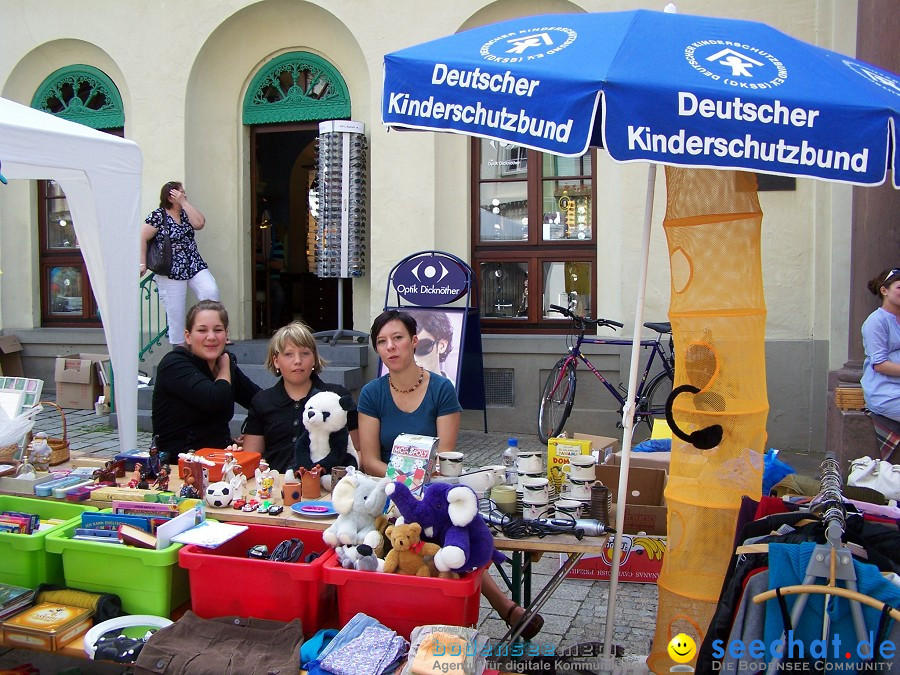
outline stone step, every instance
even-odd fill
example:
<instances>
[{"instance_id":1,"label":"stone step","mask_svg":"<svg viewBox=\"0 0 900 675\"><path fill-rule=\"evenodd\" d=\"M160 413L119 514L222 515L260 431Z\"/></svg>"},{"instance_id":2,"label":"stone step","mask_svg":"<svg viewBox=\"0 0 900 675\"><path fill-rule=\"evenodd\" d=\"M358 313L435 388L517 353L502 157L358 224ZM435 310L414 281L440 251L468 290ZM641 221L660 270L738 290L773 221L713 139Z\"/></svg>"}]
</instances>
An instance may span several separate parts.
<instances>
[{"instance_id":1,"label":"stone step","mask_svg":"<svg viewBox=\"0 0 900 675\"><path fill-rule=\"evenodd\" d=\"M241 428L247 416L246 411L242 408L236 407L236 411L238 408L243 412L236 412L229 425L231 434L234 438L241 435ZM138 431L147 432L152 432L152 419L150 410L139 410L137 414L137 427ZM112 413L109 418L109 423L112 428L118 429L116 413Z\"/></svg>"}]
</instances>

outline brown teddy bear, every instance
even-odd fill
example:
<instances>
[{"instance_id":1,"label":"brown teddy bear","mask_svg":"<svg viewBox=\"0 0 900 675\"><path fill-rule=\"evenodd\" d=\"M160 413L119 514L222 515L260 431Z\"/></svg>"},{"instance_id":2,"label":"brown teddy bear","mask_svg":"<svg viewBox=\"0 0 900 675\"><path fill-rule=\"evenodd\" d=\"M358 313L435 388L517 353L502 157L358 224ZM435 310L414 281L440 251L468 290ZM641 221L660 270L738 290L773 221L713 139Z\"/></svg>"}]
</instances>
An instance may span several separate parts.
<instances>
[{"instance_id":1,"label":"brown teddy bear","mask_svg":"<svg viewBox=\"0 0 900 675\"><path fill-rule=\"evenodd\" d=\"M431 571L423 556L433 556L441 549L437 544L420 541L421 527L417 522L408 524L396 525L388 527L385 532L393 547L388 553L384 565L384 572L427 577L431 577Z\"/></svg>"}]
</instances>

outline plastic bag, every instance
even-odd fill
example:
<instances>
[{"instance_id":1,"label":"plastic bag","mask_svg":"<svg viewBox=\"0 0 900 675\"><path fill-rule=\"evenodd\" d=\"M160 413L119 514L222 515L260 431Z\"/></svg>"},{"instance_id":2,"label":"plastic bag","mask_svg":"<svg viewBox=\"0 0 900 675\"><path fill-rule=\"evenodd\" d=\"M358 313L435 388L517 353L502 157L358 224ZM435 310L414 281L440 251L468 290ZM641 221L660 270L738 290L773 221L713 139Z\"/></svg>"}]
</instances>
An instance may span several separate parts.
<instances>
[{"instance_id":1,"label":"plastic bag","mask_svg":"<svg viewBox=\"0 0 900 675\"><path fill-rule=\"evenodd\" d=\"M0 406L0 446L8 446L19 442L32 428L34 424L34 416L41 410L41 406L37 405L11 419L3 408Z\"/></svg>"}]
</instances>

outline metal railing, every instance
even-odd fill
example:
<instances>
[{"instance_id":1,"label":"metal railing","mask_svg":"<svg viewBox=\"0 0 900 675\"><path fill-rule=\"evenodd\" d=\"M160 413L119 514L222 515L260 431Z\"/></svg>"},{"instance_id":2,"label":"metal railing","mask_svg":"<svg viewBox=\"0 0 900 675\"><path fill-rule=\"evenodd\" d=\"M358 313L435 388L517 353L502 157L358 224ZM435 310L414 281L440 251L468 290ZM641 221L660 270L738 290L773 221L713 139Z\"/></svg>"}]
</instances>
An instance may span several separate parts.
<instances>
[{"instance_id":1,"label":"metal railing","mask_svg":"<svg viewBox=\"0 0 900 675\"><path fill-rule=\"evenodd\" d=\"M140 301L140 325L139 338L140 342L139 361L144 362L146 357L155 347L162 346L162 339L166 336L168 327L167 319L164 308L159 297L159 293L154 274L151 272L142 278L139 285Z\"/></svg>"}]
</instances>

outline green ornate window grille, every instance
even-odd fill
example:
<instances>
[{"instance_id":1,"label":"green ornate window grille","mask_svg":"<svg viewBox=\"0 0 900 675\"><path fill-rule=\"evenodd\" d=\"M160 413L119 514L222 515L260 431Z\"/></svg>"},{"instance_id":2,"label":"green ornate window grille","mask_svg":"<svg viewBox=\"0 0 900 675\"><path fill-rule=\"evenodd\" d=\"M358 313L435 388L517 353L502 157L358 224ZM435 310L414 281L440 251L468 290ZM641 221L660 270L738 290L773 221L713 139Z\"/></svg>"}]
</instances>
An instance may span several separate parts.
<instances>
[{"instance_id":1,"label":"green ornate window grille","mask_svg":"<svg viewBox=\"0 0 900 675\"><path fill-rule=\"evenodd\" d=\"M74 65L59 69L46 78L37 91L32 102L32 107L95 129L111 129L124 127L124 109L120 95L116 86L110 78L100 70L88 65Z\"/></svg>"},{"instance_id":2,"label":"green ornate window grille","mask_svg":"<svg viewBox=\"0 0 900 675\"><path fill-rule=\"evenodd\" d=\"M304 52L291 52L275 58L268 63L254 77L246 94L243 107L243 123L248 125L345 118L350 117L350 102L348 89L341 75L330 63L315 55Z\"/></svg>"}]
</instances>

